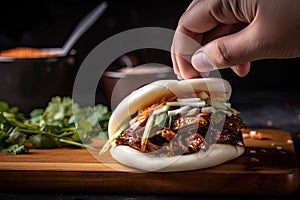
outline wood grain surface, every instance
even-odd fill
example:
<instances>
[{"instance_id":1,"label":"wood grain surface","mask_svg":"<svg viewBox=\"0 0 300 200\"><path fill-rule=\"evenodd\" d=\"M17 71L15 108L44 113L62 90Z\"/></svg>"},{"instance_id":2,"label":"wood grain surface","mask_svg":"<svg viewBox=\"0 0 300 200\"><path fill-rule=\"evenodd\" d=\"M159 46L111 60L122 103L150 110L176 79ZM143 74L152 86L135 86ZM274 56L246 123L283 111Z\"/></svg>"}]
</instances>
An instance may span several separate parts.
<instances>
[{"instance_id":1,"label":"wood grain surface","mask_svg":"<svg viewBox=\"0 0 300 200\"><path fill-rule=\"evenodd\" d=\"M244 133L244 141L246 146L246 150L245 154L236 159L215 167L199 170L180 172L163 173L159 172L142 172L119 164L111 158L109 152L100 157L97 154L99 150L75 149L62 148L45 150L32 149L30 154L14 155L0 154L0 175L1 179L0 184L1 191L54 191L77 192L91 192L117 194L192 194L215 195L239 195L280 196L291 195L298 191L299 185L299 178L298 167L293 143L290 133L282 130L262 129L247 129ZM257 139L248 136L251 130L261 134L264 138Z\"/></svg>"}]
</instances>

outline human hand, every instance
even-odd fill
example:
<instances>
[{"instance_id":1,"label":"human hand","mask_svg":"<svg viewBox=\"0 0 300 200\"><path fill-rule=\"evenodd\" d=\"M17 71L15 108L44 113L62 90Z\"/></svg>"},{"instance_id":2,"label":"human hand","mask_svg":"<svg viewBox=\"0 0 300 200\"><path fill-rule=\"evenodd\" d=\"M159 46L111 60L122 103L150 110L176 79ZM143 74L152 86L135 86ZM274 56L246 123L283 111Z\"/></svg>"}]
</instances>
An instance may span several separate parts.
<instances>
[{"instance_id":1,"label":"human hand","mask_svg":"<svg viewBox=\"0 0 300 200\"><path fill-rule=\"evenodd\" d=\"M238 75L242 77L247 75L250 69L250 62L261 59L272 58L291 58L300 56L300 0L194 0L187 9L180 19L174 37L172 47L172 60L175 72L179 78L186 79L207 76L207 72L218 69L230 67Z\"/></svg>"}]
</instances>

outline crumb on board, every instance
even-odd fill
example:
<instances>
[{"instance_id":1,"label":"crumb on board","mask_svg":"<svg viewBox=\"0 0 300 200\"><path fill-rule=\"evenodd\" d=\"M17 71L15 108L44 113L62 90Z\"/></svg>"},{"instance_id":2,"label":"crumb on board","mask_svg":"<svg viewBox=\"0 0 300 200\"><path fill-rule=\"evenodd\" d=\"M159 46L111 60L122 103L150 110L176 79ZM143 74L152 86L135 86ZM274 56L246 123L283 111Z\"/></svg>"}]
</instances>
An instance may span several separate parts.
<instances>
[{"instance_id":1,"label":"crumb on board","mask_svg":"<svg viewBox=\"0 0 300 200\"><path fill-rule=\"evenodd\" d=\"M249 150L249 153L254 154L256 153L256 150Z\"/></svg>"},{"instance_id":2,"label":"crumb on board","mask_svg":"<svg viewBox=\"0 0 300 200\"><path fill-rule=\"evenodd\" d=\"M253 162L258 163L259 161L259 159L252 157L251 156L250 161Z\"/></svg>"},{"instance_id":3,"label":"crumb on board","mask_svg":"<svg viewBox=\"0 0 300 200\"><path fill-rule=\"evenodd\" d=\"M284 151L278 151L282 154L286 154L286 152Z\"/></svg>"},{"instance_id":4,"label":"crumb on board","mask_svg":"<svg viewBox=\"0 0 300 200\"><path fill-rule=\"evenodd\" d=\"M264 135L261 133L254 130L251 130L249 133L249 137L253 139L264 139Z\"/></svg>"},{"instance_id":5,"label":"crumb on board","mask_svg":"<svg viewBox=\"0 0 300 200\"><path fill-rule=\"evenodd\" d=\"M244 133L242 134L243 138L249 138L251 136L247 133Z\"/></svg>"},{"instance_id":6,"label":"crumb on board","mask_svg":"<svg viewBox=\"0 0 300 200\"><path fill-rule=\"evenodd\" d=\"M268 151L265 149L260 149L261 152L266 153Z\"/></svg>"},{"instance_id":7,"label":"crumb on board","mask_svg":"<svg viewBox=\"0 0 300 200\"><path fill-rule=\"evenodd\" d=\"M250 136L255 135L258 133L257 131L253 130L252 129L249 133Z\"/></svg>"},{"instance_id":8,"label":"crumb on board","mask_svg":"<svg viewBox=\"0 0 300 200\"><path fill-rule=\"evenodd\" d=\"M293 144L293 140L291 139L287 139L286 142L288 144Z\"/></svg>"},{"instance_id":9,"label":"crumb on board","mask_svg":"<svg viewBox=\"0 0 300 200\"><path fill-rule=\"evenodd\" d=\"M271 146L275 147L273 146L277 145L275 143L271 143Z\"/></svg>"},{"instance_id":10,"label":"crumb on board","mask_svg":"<svg viewBox=\"0 0 300 200\"><path fill-rule=\"evenodd\" d=\"M282 146L276 146L275 149L278 150L282 150L283 149Z\"/></svg>"}]
</instances>

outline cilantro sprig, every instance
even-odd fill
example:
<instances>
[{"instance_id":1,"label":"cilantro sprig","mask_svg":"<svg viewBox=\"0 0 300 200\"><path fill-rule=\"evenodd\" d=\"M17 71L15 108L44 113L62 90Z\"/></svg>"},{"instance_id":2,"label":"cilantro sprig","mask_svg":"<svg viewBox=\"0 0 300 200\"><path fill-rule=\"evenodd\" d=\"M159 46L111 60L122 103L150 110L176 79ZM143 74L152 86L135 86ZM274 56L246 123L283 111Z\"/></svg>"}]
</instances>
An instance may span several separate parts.
<instances>
[{"instance_id":1,"label":"cilantro sprig","mask_svg":"<svg viewBox=\"0 0 300 200\"><path fill-rule=\"evenodd\" d=\"M108 123L111 113L106 106L100 104L93 106L81 107L69 97L62 97L56 96L51 99L45 109L43 108L34 109L30 114L29 119L25 119L24 114L20 112L17 107L10 107L7 102L0 101L0 151L12 154L16 154L28 152L30 148L54 148L64 146L86 148L92 142L92 138L97 137L101 139L107 139L108 137L107 131Z\"/></svg>"}]
</instances>

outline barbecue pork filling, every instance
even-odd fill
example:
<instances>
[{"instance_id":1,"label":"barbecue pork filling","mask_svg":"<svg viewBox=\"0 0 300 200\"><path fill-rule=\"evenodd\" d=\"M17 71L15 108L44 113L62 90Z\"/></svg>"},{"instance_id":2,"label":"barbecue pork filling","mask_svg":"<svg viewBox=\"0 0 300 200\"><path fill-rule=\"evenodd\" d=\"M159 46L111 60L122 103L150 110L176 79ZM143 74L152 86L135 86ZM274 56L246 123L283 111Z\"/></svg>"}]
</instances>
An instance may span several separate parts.
<instances>
[{"instance_id":1,"label":"barbecue pork filling","mask_svg":"<svg viewBox=\"0 0 300 200\"><path fill-rule=\"evenodd\" d=\"M170 156L190 154L203 150L204 151L208 150L210 144L215 144L213 143L221 144L238 145L238 142L243 142L241 129L245 128L245 125L240 117L233 115L228 115L224 113L214 113L216 114L201 112L202 113L197 112L184 115L179 114L173 120L172 118L171 126L167 128L161 128L157 126L152 126L148 140L146 144L145 152L157 155L158 156ZM141 123L137 126L131 126L122 132L120 136L116 140L116 145L127 145L141 151L141 142L145 128L147 119L146 118L144 123Z\"/></svg>"}]
</instances>

